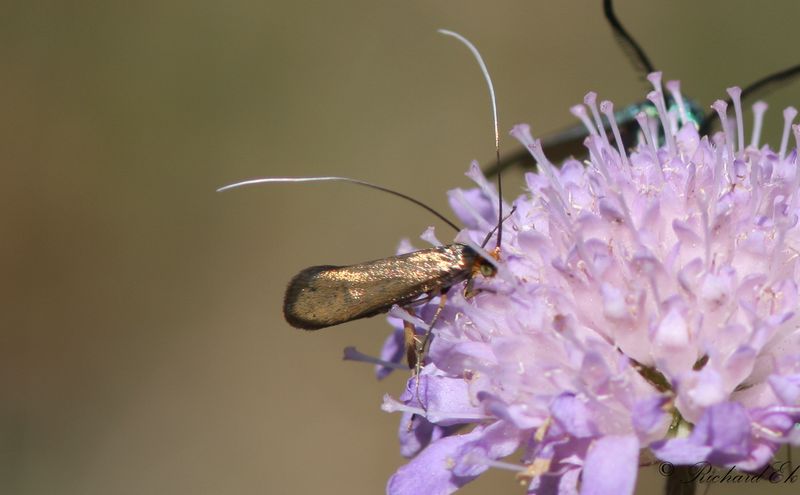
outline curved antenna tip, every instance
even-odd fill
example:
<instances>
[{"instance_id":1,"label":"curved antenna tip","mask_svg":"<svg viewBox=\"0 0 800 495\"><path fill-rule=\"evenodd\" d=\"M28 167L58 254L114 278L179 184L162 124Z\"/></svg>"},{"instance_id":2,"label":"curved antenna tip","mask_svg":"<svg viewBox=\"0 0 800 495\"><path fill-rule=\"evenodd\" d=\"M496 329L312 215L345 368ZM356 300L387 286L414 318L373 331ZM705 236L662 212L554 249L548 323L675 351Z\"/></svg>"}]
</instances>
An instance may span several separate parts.
<instances>
[{"instance_id":1,"label":"curved antenna tip","mask_svg":"<svg viewBox=\"0 0 800 495\"><path fill-rule=\"evenodd\" d=\"M439 33L453 37L467 47L476 60L484 77L490 95L493 120L493 124L496 158L496 167L500 168L500 144L497 106L494 88L491 77L484 61L478 50L473 43L463 36L458 33L444 29L437 29ZM502 187L501 174L497 173L498 207L498 227L502 224L503 219L502 204ZM502 236L502 229L498 230L497 247L500 247Z\"/></svg>"},{"instance_id":2,"label":"curved antenna tip","mask_svg":"<svg viewBox=\"0 0 800 495\"><path fill-rule=\"evenodd\" d=\"M266 178L252 179L241 181L223 186L217 189L216 192L222 192L244 186L272 182L304 182L309 180L306 178L298 178L276 177ZM330 180L333 178L320 178Z\"/></svg>"},{"instance_id":3,"label":"curved antenna tip","mask_svg":"<svg viewBox=\"0 0 800 495\"><path fill-rule=\"evenodd\" d=\"M461 231L459 227L436 210L424 203L412 197L389 188L357 179L335 176L317 176L313 177L270 177L251 179L230 184L217 189L217 192L222 192L227 190L249 185L269 183L295 183L335 181L352 183L385 192L407 200L423 208L453 228L456 232Z\"/></svg>"}]
</instances>

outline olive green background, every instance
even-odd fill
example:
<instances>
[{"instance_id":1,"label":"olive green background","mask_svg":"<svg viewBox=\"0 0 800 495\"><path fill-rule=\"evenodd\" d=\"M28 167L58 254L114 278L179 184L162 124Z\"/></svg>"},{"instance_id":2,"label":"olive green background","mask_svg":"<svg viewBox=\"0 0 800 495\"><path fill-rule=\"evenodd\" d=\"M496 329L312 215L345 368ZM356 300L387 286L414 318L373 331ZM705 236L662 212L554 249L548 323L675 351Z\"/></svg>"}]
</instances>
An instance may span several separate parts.
<instances>
[{"instance_id":1,"label":"olive green background","mask_svg":"<svg viewBox=\"0 0 800 495\"><path fill-rule=\"evenodd\" d=\"M389 328L380 317L312 333L289 328L279 311L286 281L299 270L313 264L345 264L392 255L401 237L414 238L432 223L444 241L452 234L425 212L392 197L346 185L273 186L215 194L215 188L238 179L266 175L343 175L375 181L412 194L446 211L446 189L469 185L463 174L472 158L487 162L493 155L489 100L477 66L463 46L434 32L438 27L457 30L478 44L495 79L503 137L514 122L529 122L538 136L574 123L567 109L591 89L621 105L642 99L647 89L611 36L597 1L400 1L176 2L7 1L0 4L0 288L0 494L178 494L381 493L390 474L402 463L396 440L399 416L380 412L382 394L402 391L400 376L376 383L368 366L340 361L341 348L352 344L375 354ZM765 2L641 2L619 1L618 13L668 78L681 78L685 93L708 105L730 85L743 84L797 62L797 0ZM497 471L484 476L463 493L522 493L509 473ZM797 101L800 82L770 94L769 132L780 128L780 108ZM763 483L742 492L789 493L800 485L776 487ZM509 174L508 199L520 192L519 174ZM657 473L642 473L641 489L662 482ZM731 492L731 487L714 485L711 494Z\"/></svg>"}]
</instances>

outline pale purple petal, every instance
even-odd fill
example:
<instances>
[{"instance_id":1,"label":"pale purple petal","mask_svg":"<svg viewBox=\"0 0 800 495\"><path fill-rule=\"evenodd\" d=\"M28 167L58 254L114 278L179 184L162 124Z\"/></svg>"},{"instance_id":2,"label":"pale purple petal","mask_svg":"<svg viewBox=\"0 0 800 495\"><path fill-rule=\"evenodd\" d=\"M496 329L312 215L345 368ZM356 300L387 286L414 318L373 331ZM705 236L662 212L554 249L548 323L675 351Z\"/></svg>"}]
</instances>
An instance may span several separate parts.
<instances>
[{"instance_id":1,"label":"pale purple petal","mask_svg":"<svg viewBox=\"0 0 800 495\"><path fill-rule=\"evenodd\" d=\"M429 422L424 418L411 412L407 412L402 415L398 430L398 437L400 441L400 454L407 458L412 457L431 443L436 441L441 438L454 434L462 426L458 425L446 427L439 426Z\"/></svg>"},{"instance_id":2,"label":"pale purple petal","mask_svg":"<svg viewBox=\"0 0 800 495\"><path fill-rule=\"evenodd\" d=\"M473 479L477 476L459 477L454 475L452 471L455 462L454 457L459 448L480 437L482 431L477 428L470 433L446 437L432 443L407 464L399 468L395 474L388 480L387 489L387 495L444 495L452 493Z\"/></svg>"},{"instance_id":3,"label":"pale purple petal","mask_svg":"<svg viewBox=\"0 0 800 495\"><path fill-rule=\"evenodd\" d=\"M380 359L387 362L396 363L402 362L405 354L405 342L404 331L401 324L400 328L396 328L385 340L380 353ZM388 366L376 365L375 370L376 378L380 380L391 374L394 369Z\"/></svg>"},{"instance_id":4,"label":"pale purple petal","mask_svg":"<svg viewBox=\"0 0 800 495\"><path fill-rule=\"evenodd\" d=\"M581 486L581 495L619 495L632 494L634 489L637 476L640 446L635 436L606 436L595 441L590 448L586 457Z\"/></svg>"},{"instance_id":5,"label":"pale purple petal","mask_svg":"<svg viewBox=\"0 0 800 495\"><path fill-rule=\"evenodd\" d=\"M418 377L412 377L408 380L406 390L400 398L402 402L420 407L425 411L425 415L428 421L444 426L477 421L487 417L478 401L470 395L470 383L465 379L423 374Z\"/></svg>"},{"instance_id":6,"label":"pale purple petal","mask_svg":"<svg viewBox=\"0 0 800 495\"><path fill-rule=\"evenodd\" d=\"M773 375L768 378L769 384L775 393L785 405L800 405L800 374L788 376Z\"/></svg>"},{"instance_id":7,"label":"pale purple petal","mask_svg":"<svg viewBox=\"0 0 800 495\"><path fill-rule=\"evenodd\" d=\"M520 433L514 427L503 422L497 422L483 429L479 438L460 447L456 456L457 461L453 471L459 477L477 476L489 467L482 461L501 458L512 454L520 444Z\"/></svg>"},{"instance_id":8,"label":"pale purple petal","mask_svg":"<svg viewBox=\"0 0 800 495\"><path fill-rule=\"evenodd\" d=\"M521 430L528 430L540 426L543 422L543 415L541 412L531 411L526 404L508 404L504 401L496 396L485 392L481 392L477 396L488 413L498 418L506 421L512 424L517 428Z\"/></svg>"},{"instance_id":9,"label":"pale purple petal","mask_svg":"<svg viewBox=\"0 0 800 495\"><path fill-rule=\"evenodd\" d=\"M688 438L677 438L675 439L665 440L651 444L651 449L658 458L674 465L693 465L705 461L713 450L711 446L697 443Z\"/></svg>"},{"instance_id":10,"label":"pale purple petal","mask_svg":"<svg viewBox=\"0 0 800 495\"><path fill-rule=\"evenodd\" d=\"M746 457L752 447L751 436L751 422L746 410L740 403L722 403L709 408L693 431L692 436L695 442L710 445L714 448L709 459L712 463L719 465L725 465Z\"/></svg>"},{"instance_id":11,"label":"pale purple petal","mask_svg":"<svg viewBox=\"0 0 800 495\"><path fill-rule=\"evenodd\" d=\"M707 461L715 465L735 465L748 459L757 445L753 442L751 420L745 408L739 403L723 403L708 408L688 438L678 438L655 443L652 447L655 454L661 459L677 465L690 465L700 462Z\"/></svg>"},{"instance_id":12,"label":"pale purple petal","mask_svg":"<svg viewBox=\"0 0 800 495\"><path fill-rule=\"evenodd\" d=\"M569 434L577 438L593 436L596 434L596 428L593 426L591 413L583 402L575 396L568 394L564 394L556 399L553 403L551 409L555 421Z\"/></svg>"},{"instance_id":13,"label":"pale purple petal","mask_svg":"<svg viewBox=\"0 0 800 495\"><path fill-rule=\"evenodd\" d=\"M653 396L637 401L632 408L632 420L635 432L643 438L650 438L653 436L662 437L669 425L671 418L669 414L663 409L668 401L668 397L658 396Z\"/></svg>"},{"instance_id":14,"label":"pale purple petal","mask_svg":"<svg viewBox=\"0 0 800 495\"><path fill-rule=\"evenodd\" d=\"M459 220L465 224L468 228L478 228L485 224L481 222L490 222L494 217L495 206L490 199L486 197L480 189L453 189L448 192L449 203L451 208L455 213Z\"/></svg>"}]
</instances>

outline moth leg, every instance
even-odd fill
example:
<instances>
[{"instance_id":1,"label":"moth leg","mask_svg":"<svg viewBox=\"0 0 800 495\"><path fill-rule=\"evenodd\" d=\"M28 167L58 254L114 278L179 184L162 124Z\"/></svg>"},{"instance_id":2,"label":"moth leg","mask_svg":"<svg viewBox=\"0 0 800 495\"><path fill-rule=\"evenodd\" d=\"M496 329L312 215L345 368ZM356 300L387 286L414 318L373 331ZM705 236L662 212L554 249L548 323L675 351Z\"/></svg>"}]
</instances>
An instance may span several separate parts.
<instances>
[{"instance_id":1,"label":"moth leg","mask_svg":"<svg viewBox=\"0 0 800 495\"><path fill-rule=\"evenodd\" d=\"M418 356L416 330L413 324L407 321L403 321L404 335L404 341L407 361L410 369L414 369L415 378L416 396L417 400L419 399L418 392L419 387L418 362ZM412 431L416 414L411 416L408 422L407 431ZM416 316L413 310L409 308L405 308L409 313Z\"/></svg>"},{"instance_id":2,"label":"moth leg","mask_svg":"<svg viewBox=\"0 0 800 495\"><path fill-rule=\"evenodd\" d=\"M416 332L415 327L410 323L404 320L403 324L404 332L404 338L406 353L406 357L409 368L415 369L415 373L419 371L417 364L424 352L423 342ZM417 316L411 307L421 305L427 303L438 294L426 294L426 295L405 305L404 309L413 316ZM438 308L433 320L434 322L441 310ZM424 338L427 343L427 332Z\"/></svg>"},{"instance_id":3,"label":"moth leg","mask_svg":"<svg viewBox=\"0 0 800 495\"><path fill-rule=\"evenodd\" d=\"M415 335L415 340L417 352L417 371L421 371L424 356L430 341L432 334L432 330L435 324L438 320L445 306L447 298L447 294L443 291L440 295L440 300L433 317L424 335L420 337Z\"/></svg>"},{"instance_id":4,"label":"moth leg","mask_svg":"<svg viewBox=\"0 0 800 495\"><path fill-rule=\"evenodd\" d=\"M465 298L470 299L482 292L485 292L495 294L498 292L495 289L487 287L477 288L474 287L474 278L470 278L467 283L464 289L464 293Z\"/></svg>"},{"instance_id":5,"label":"moth leg","mask_svg":"<svg viewBox=\"0 0 800 495\"><path fill-rule=\"evenodd\" d=\"M404 339L406 354L406 360L410 369L416 369L418 354L418 340L414 326L410 323L404 320L403 324L404 330ZM422 305L430 301L436 295L432 294L427 294L422 297L406 304L404 308L408 313L414 316L417 316L411 307Z\"/></svg>"},{"instance_id":6,"label":"moth leg","mask_svg":"<svg viewBox=\"0 0 800 495\"><path fill-rule=\"evenodd\" d=\"M421 400L419 394L420 379L419 379L424 359L424 355L429 345L433 327L439 318L443 310L447 300L447 295L445 290L440 295L440 300L433 317L425 333L421 338L414 333L413 335L415 356L414 374L416 378L415 391L415 397L424 410L425 406Z\"/></svg>"},{"instance_id":7,"label":"moth leg","mask_svg":"<svg viewBox=\"0 0 800 495\"><path fill-rule=\"evenodd\" d=\"M417 370L417 359L418 355L417 350L417 340L415 328L412 323L405 321L403 322L404 332L404 337L406 356L409 368ZM412 311L407 309L410 313Z\"/></svg>"},{"instance_id":8,"label":"moth leg","mask_svg":"<svg viewBox=\"0 0 800 495\"><path fill-rule=\"evenodd\" d=\"M408 310L409 307L418 306L424 304L428 302L435 297L435 295L427 294L426 295L418 299L417 299L405 304L403 307ZM409 312L413 314L413 312L409 311Z\"/></svg>"}]
</instances>

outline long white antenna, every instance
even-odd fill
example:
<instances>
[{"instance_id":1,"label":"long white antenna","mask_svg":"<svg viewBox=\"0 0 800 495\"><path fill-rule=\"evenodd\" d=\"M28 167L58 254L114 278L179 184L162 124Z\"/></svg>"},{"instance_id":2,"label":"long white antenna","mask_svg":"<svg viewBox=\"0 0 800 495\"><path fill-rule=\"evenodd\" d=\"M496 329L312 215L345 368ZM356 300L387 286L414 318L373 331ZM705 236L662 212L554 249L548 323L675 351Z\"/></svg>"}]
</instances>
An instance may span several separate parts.
<instances>
[{"instance_id":1,"label":"long white antenna","mask_svg":"<svg viewBox=\"0 0 800 495\"><path fill-rule=\"evenodd\" d=\"M469 49L477 61L487 84L490 95L492 107L495 142L496 159L498 170L500 163L499 128L498 122L496 98L492 81L489 72L483 59L476 47L467 39L458 33L449 30L439 29L439 33L456 38ZM501 174L498 173L497 183L498 195L498 228L497 247L501 246L503 217L502 206L502 187Z\"/></svg>"},{"instance_id":2,"label":"long white antenna","mask_svg":"<svg viewBox=\"0 0 800 495\"><path fill-rule=\"evenodd\" d=\"M492 106L495 140L495 147L499 150L499 130L497 112L497 107L495 93L492 81L490 75L483 59L476 47L467 39L458 33L444 29L439 29L438 32L442 34L456 38L468 48L476 59L479 65L488 86L491 99Z\"/></svg>"},{"instance_id":3,"label":"long white antenna","mask_svg":"<svg viewBox=\"0 0 800 495\"><path fill-rule=\"evenodd\" d=\"M409 201L423 208L431 213L457 231L461 231L458 226L431 207L419 200L407 195L380 185L357 179L333 176L322 176L318 177L269 177L245 180L224 186L217 189L217 193L240 187L268 183L294 183L334 181L351 183L367 187L389 193Z\"/></svg>"}]
</instances>

